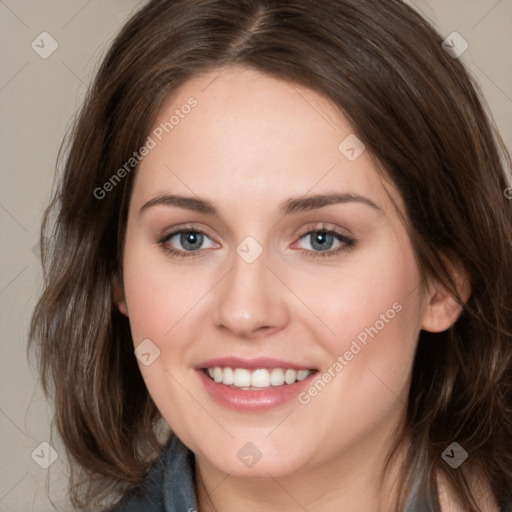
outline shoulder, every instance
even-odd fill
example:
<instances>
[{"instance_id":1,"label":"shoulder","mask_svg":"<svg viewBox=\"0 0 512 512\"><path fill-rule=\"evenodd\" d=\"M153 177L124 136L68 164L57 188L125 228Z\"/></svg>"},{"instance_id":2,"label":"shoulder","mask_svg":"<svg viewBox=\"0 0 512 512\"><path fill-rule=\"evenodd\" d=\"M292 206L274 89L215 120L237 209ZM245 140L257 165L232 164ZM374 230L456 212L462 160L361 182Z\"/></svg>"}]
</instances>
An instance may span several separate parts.
<instances>
[{"instance_id":1,"label":"shoulder","mask_svg":"<svg viewBox=\"0 0 512 512\"><path fill-rule=\"evenodd\" d=\"M129 489L117 503L105 512L160 512L164 510L164 498L162 489L163 485L163 474L162 470L156 462L142 483Z\"/></svg>"},{"instance_id":2,"label":"shoulder","mask_svg":"<svg viewBox=\"0 0 512 512\"><path fill-rule=\"evenodd\" d=\"M158 457L154 462L144 480L138 485L131 487L115 505L106 512L159 512L164 510L163 482L164 483L167 460L173 454L169 453L172 447L172 439L169 438Z\"/></svg>"},{"instance_id":3,"label":"shoulder","mask_svg":"<svg viewBox=\"0 0 512 512\"><path fill-rule=\"evenodd\" d=\"M194 488L194 455L175 435L171 435L162 450L159 457L152 466L147 476L141 484L131 489L109 512L180 512L184 510L197 509Z\"/></svg>"}]
</instances>

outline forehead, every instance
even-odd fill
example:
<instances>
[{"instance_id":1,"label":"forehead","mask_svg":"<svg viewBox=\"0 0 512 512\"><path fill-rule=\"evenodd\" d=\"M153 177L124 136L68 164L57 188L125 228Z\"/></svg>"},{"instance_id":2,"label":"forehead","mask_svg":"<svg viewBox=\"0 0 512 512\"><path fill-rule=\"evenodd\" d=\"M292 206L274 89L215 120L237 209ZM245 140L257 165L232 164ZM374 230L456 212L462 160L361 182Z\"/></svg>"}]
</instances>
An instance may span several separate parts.
<instances>
[{"instance_id":1,"label":"forehead","mask_svg":"<svg viewBox=\"0 0 512 512\"><path fill-rule=\"evenodd\" d=\"M279 202L288 197L316 193L336 192L362 194L381 202L386 201L386 194L373 157L369 151L363 151L357 159L352 159L363 149L347 119L333 103L315 91L248 68L230 68L213 71L194 77L167 98L160 110L149 135L155 144L138 167L134 192L142 202L155 195L176 192L199 195L214 202L231 203L234 209L239 211Z\"/></svg>"}]
</instances>

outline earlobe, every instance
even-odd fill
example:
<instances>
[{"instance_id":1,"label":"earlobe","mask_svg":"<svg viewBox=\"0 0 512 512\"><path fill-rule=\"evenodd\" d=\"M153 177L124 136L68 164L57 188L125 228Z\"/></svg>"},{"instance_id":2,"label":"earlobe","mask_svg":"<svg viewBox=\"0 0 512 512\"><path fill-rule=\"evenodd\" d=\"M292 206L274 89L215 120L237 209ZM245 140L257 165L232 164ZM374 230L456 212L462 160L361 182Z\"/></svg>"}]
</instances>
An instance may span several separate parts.
<instances>
[{"instance_id":1,"label":"earlobe","mask_svg":"<svg viewBox=\"0 0 512 512\"><path fill-rule=\"evenodd\" d=\"M441 332L447 330L455 323L462 312L463 306L450 291L441 283L437 280L430 283L425 299L425 305L421 328L430 332ZM469 280L464 272L459 271L451 267L451 275L461 299L465 304L471 295L471 288Z\"/></svg>"},{"instance_id":2,"label":"earlobe","mask_svg":"<svg viewBox=\"0 0 512 512\"><path fill-rule=\"evenodd\" d=\"M450 293L446 290L439 290L434 292L426 306L422 322L421 328L430 332L440 332L444 331L453 325L462 311L462 307Z\"/></svg>"},{"instance_id":3,"label":"earlobe","mask_svg":"<svg viewBox=\"0 0 512 512\"><path fill-rule=\"evenodd\" d=\"M122 280L117 272L116 272L112 279L113 301L121 313L128 317L128 313Z\"/></svg>"}]
</instances>

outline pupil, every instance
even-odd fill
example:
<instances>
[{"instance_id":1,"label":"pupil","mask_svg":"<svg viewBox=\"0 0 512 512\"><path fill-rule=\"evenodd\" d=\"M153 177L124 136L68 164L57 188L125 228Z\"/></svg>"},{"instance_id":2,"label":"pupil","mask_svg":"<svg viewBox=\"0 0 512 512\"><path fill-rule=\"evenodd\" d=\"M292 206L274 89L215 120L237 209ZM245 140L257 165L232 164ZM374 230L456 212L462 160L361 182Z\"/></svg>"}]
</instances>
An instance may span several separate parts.
<instances>
[{"instance_id":1,"label":"pupil","mask_svg":"<svg viewBox=\"0 0 512 512\"><path fill-rule=\"evenodd\" d=\"M198 233L192 232L185 232L181 234L181 242L184 248L191 250L195 250L201 246L202 239L202 235ZM196 244L199 247L195 247Z\"/></svg>"},{"instance_id":2,"label":"pupil","mask_svg":"<svg viewBox=\"0 0 512 512\"><path fill-rule=\"evenodd\" d=\"M313 248L316 248L321 250L325 250L326 246L330 245L328 241L327 240L328 238L332 238L333 235L328 233L322 232L318 232L313 239L313 243L312 244ZM317 244L317 247L315 247L315 244Z\"/></svg>"}]
</instances>

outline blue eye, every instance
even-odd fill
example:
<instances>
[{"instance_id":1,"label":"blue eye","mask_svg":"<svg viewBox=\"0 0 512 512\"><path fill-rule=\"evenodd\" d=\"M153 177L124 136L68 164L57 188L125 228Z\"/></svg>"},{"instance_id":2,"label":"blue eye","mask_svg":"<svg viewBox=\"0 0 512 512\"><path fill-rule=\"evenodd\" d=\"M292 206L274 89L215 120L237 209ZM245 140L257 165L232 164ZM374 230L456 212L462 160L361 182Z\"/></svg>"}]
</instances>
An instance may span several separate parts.
<instances>
[{"instance_id":1,"label":"blue eye","mask_svg":"<svg viewBox=\"0 0 512 512\"><path fill-rule=\"evenodd\" d=\"M166 235L158 240L158 244L163 247L165 251L175 258L194 258L199 256L203 249L208 249L214 247L215 243L201 230L189 228L184 228ZM315 258L319 257L322 258L333 257L355 246L356 240L333 229L327 229L323 227L322 228L309 231L301 236L299 240L307 239L311 248L299 248L306 256ZM206 240L210 240L210 246L204 247L203 245ZM182 246L177 248L176 245Z\"/></svg>"},{"instance_id":2,"label":"blue eye","mask_svg":"<svg viewBox=\"0 0 512 512\"><path fill-rule=\"evenodd\" d=\"M325 251L331 249L333 245L336 241L335 234L327 232L319 231L315 231L307 234L303 238L310 241L310 245L314 250Z\"/></svg>"},{"instance_id":3,"label":"blue eye","mask_svg":"<svg viewBox=\"0 0 512 512\"><path fill-rule=\"evenodd\" d=\"M304 239L309 240L309 244L312 249L300 249L312 257L319 257L321 258L332 257L355 246L355 240L343 234L331 229L318 229L316 230L312 230L301 236L300 240ZM332 248L336 241L338 244L335 249Z\"/></svg>"},{"instance_id":4,"label":"blue eye","mask_svg":"<svg viewBox=\"0 0 512 512\"><path fill-rule=\"evenodd\" d=\"M210 239L206 234L199 230L185 229L180 230L163 237L159 242L165 249L168 252L174 256L178 257L193 257L197 256L205 239ZM170 244L174 245L178 242L183 248L181 251L168 246ZM171 244L173 239L178 239L173 243L175 244Z\"/></svg>"}]
</instances>

